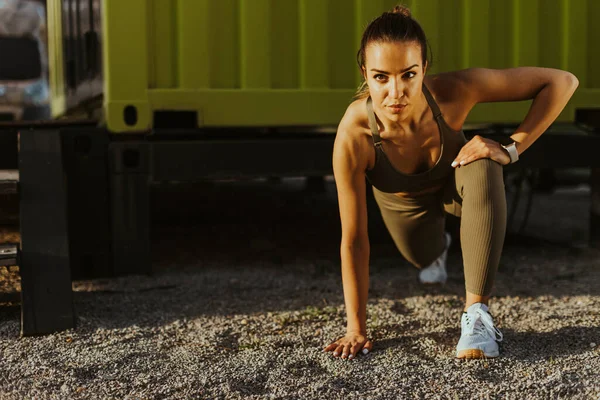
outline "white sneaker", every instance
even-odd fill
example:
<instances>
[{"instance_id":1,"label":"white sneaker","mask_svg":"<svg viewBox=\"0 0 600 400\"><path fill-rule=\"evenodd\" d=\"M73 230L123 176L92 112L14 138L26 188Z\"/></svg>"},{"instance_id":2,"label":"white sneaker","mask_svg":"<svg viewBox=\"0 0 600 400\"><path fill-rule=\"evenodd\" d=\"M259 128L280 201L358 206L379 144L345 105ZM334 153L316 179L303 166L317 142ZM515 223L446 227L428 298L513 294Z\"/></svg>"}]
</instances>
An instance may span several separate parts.
<instances>
[{"instance_id":1,"label":"white sneaker","mask_svg":"<svg viewBox=\"0 0 600 400\"><path fill-rule=\"evenodd\" d=\"M493 358L499 355L498 342L502 341L503 335L494 325L493 320L486 305L481 303L475 303L468 308L463 314L461 320L461 337L457 346L456 353L457 358L475 359L478 358Z\"/></svg>"},{"instance_id":2,"label":"white sneaker","mask_svg":"<svg viewBox=\"0 0 600 400\"><path fill-rule=\"evenodd\" d=\"M446 245L444 250L438 259L437 259L430 265L420 270L419 275L419 281L423 284L442 284L446 282L447 278L446 265L447 253L451 243L451 237L449 233L445 233Z\"/></svg>"}]
</instances>

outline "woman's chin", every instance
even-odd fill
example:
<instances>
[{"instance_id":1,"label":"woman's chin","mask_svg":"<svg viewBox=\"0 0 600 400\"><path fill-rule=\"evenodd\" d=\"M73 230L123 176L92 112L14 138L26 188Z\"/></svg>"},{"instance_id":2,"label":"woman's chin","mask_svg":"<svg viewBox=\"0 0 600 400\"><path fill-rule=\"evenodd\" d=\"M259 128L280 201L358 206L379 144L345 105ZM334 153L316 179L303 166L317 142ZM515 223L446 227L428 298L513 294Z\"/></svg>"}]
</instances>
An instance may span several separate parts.
<instances>
[{"instance_id":1,"label":"woman's chin","mask_svg":"<svg viewBox=\"0 0 600 400\"><path fill-rule=\"evenodd\" d=\"M393 121L400 121L404 119L406 117L407 113L407 106L398 109L388 108L387 108L385 113L388 118Z\"/></svg>"},{"instance_id":2,"label":"woman's chin","mask_svg":"<svg viewBox=\"0 0 600 400\"><path fill-rule=\"evenodd\" d=\"M386 112L386 115L389 120L393 122L398 122L404 119L403 116L404 113L392 112Z\"/></svg>"}]
</instances>

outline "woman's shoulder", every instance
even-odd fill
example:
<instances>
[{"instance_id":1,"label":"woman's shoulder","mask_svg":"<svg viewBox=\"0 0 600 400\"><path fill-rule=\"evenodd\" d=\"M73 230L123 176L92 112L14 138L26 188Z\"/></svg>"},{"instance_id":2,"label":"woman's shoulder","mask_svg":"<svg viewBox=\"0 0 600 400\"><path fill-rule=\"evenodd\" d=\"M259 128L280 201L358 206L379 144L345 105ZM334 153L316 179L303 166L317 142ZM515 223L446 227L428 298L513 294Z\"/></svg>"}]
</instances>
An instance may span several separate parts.
<instances>
[{"instance_id":1,"label":"woman's shoulder","mask_svg":"<svg viewBox=\"0 0 600 400\"><path fill-rule=\"evenodd\" d=\"M515 69L496 70L484 68L474 67L470 68L429 75L425 76L425 83L433 94L437 101L444 103L468 103L473 101L485 86L493 86L499 80L506 79L507 73L516 74Z\"/></svg>"},{"instance_id":2,"label":"woman's shoulder","mask_svg":"<svg viewBox=\"0 0 600 400\"><path fill-rule=\"evenodd\" d=\"M471 101L469 97L468 88L464 78L462 71L452 71L431 75L427 75L424 79L424 83L431 93L443 114L443 118L450 127L457 131L461 130L465 120L472 107Z\"/></svg>"},{"instance_id":3,"label":"woman's shoulder","mask_svg":"<svg viewBox=\"0 0 600 400\"><path fill-rule=\"evenodd\" d=\"M367 97L355 100L348 105L347 109L338 126L338 134L347 135L354 138L362 137L369 132L368 118L366 105Z\"/></svg>"},{"instance_id":4,"label":"woman's shoulder","mask_svg":"<svg viewBox=\"0 0 600 400\"><path fill-rule=\"evenodd\" d=\"M424 83L433 95L437 102L446 103L458 101L464 95L467 88L464 78L464 71L453 71L449 72L445 72L436 74L428 75L424 78Z\"/></svg>"},{"instance_id":5,"label":"woman's shoulder","mask_svg":"<svg viewBox=\"0 0 600 400\"><path fill-rule=\"evenodd\" d=\"M374 161L374 155L371 132L369 128L366 104L367 98L362 98L356 100L349 104L343 117L338 126L334 148L334 152L346 158L354 160L354 164L363 171L372 165Z\"/></svg>"}]
</instances>

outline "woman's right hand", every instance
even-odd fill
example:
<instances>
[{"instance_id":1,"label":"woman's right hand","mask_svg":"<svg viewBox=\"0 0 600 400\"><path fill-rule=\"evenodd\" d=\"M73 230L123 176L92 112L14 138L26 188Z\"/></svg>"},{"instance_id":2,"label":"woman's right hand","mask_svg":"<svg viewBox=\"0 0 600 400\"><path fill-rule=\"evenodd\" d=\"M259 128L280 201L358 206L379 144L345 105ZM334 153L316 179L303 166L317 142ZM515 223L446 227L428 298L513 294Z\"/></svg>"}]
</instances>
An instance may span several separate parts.
<instances>
[{"instance_id":1,"label":"woman's right hand","mask_svg":"<svg viewBox=\"0 0 600 400\"><path fill-rule=\"evenodd\" d=\"M340 357L343 359L354 359L361 350L365 355L372 350L372 341L367 338L366 335L361 332L347 332L345 336L328 345L324 348L324 352L333 352L333 357Z\"/></svg>"}]
</instances>

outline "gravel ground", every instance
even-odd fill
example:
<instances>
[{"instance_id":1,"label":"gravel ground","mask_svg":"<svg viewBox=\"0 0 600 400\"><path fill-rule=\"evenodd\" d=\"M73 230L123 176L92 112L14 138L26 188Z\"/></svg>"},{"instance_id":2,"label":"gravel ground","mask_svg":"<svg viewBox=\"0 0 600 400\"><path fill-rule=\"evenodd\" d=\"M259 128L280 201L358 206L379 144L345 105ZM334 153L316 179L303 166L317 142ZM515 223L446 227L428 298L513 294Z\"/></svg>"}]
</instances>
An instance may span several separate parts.
<instances>
[{"instance_id":1,"label":"gravel ground","mask_svg":"<svg viewBox=\"0 0 600 400\"><path fill-rule=\"evenodd\" d=\"M6 301L0 305L0 398L4 399L37 398L84 399L113 398L142 399L184 398L279 399L380 399L419 398L600 399L600 252L582 246L587 237L588 193L585 188L536 197L530 221L522 235L508 235L490 310L504 335L500 359L461 361L452 358L460 333L460 315L465 297L459 244L454 243L449 256L449 282L443 287L423 288L416 281L417 272L397 254L371 201L370 210L372 253L368 329L375 342L374 352L351 361L336 360L320 349L343 333L345 315L338 258L339 224L332 183L328 183L323 194L306 195L296 181L283 185L264 183L206 185L196 192L186 187L160 191L154 196L153 275L73 282L78 329L41 337L19 338L19 303ZM18 270L4 270L1 289L18 286Z\"/></svg>"}]
</instances>

